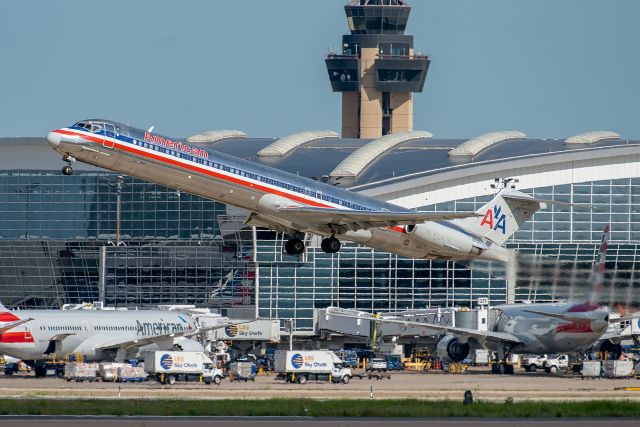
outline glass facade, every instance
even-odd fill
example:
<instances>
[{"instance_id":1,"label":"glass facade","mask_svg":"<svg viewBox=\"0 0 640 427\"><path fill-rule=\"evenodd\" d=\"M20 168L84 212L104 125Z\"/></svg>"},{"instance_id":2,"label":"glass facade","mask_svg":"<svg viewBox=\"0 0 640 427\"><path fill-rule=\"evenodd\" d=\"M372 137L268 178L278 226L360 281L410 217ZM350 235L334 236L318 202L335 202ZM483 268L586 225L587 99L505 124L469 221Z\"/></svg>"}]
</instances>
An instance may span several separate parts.
<instances>
[{"instance_id":1,"label":"glass facade","mask_svg":"<svg viewBox=\"0 0 640 427\"><path fill-rule=\"evenodd\" d=\"M122 177L119 191L119 175L103 172L81 172L72 176L63 176L57 171L0 171L0 299L5 305L26 308L54 308L66 303L76 303L102 300L109 306L145 307L161 304L193 304L210 307L246 306L254 303L254 268L241 241L234 233L223 236L220 230L221 219L226 215L226 205L129 177ZM116 246L116 232L118 191L121 199L120 233L123 246Z\"/></svg>"},{"instance_id":2,"label":"glass facade","mask_svg":"<svg viewBox=\"0 0 640 427\"><path fill-rule=\"evenodd\" d=\"M637 260L640 250L640 178L579 183L524 190L538 198L593 205L592 209L551 205L544 211L539 211L507 244L519 252L513 271L499 263L413 260L346 242L339 254L327 254L310 244L303 261L283 254L283 235L258 230L256 251L259 268L253 263L253 235L242 224L244 217L229 216L225 205L128 177L121 179L121 237L127 246L115 246L118 175L104 172L81 172L73 176L61 176L58 171L0 171L0 300L9 307L54 308L63 304L102 300L110 306L149 307L161 304L192 304L209 307L257 307L259 316L267 318L294 318L296 333L313 333L314 309L332 305L369 311L389 311L475 304L479 297L488 297L493 305L508 302L510 293L515 300L550 301L587 295L589 288L589 275L605 223L612 223L611 242L607 260L605 303L637 306L640 283ZM490 195L421 207L423 211L475 211L490 199ZM254 296L256 275L259 279L259 294Z\"/></svg>"},{"instance_id":3,"label":"glass facade","mask_svg":"<svg viewBox=\"0 0 640 427\"><path fill-rule=\"evenodd\" d=\"M535 214L509 241L508 246L518 251L515 262L509 266L481 261L463 262L414 260L346 243L338 254L329 255L316 248L308 248L306 263L293 263L281 250L282 240L264 237L259 243L260 268L259 311L261 316L295 318L297 331L311 331L313 324L313 307L322 308L331 305L368 311L389 311L444 306L473 306L479 297L488 297L493 305L507 302L509 275L513 274L512 284L514 300L543 302L586 297L590 290L589 278L605 225L611 222L611 235L607 261L605 291L601 302L613 305L639 305L640 278L638 257L640 250L640 178L570 184L523 190L537 198L592 205L592 208L551 205ZM493 197L484 196L425 206L418 210L445 212L477 210Z\"/></svg>"}]
</instances>

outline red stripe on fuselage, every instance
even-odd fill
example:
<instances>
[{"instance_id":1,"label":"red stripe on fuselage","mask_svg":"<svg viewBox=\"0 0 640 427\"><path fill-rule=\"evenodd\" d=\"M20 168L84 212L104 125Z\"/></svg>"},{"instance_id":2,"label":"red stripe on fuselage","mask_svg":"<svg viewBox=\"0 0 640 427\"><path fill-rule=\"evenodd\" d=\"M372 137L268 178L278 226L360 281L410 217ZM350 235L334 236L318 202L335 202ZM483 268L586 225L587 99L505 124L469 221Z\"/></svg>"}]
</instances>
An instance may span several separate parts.
<instances>
[{"instance_id":1,"label":"red stripe on fuselage","mask_svg":"<svg viewBox=\"0 0 640 427\"><path fill-rule=\"evenodd\" d=\"M14 313L8 312L3 312L1 313L0 314L0 322L12 322L20 320L21 319L13 314Z\"/></svg>"},{"instance_id":2,"label":"red stripe on fuselage","mask_svg":"<svg viewBox=\"0 0 640 427\"><path fill-rule=\"evenodd\" d=\"M562 333L588 333L593 332L590 321L586 321L577 323L575 322L564 324L558 325L555 332Z\"/></svg>"},{"instance_id":3,"label":"red stripe on fuselage","mask_svg":"<svg viewBox=\"0 0 640 427\"><path fill-rule=\"evenodd\" d=\"M115 140L113 145L123 150L137 155L149 158L211 176L225 181L267 193L285 197L285 198L316 207L335 208L329 205L310 200L274 189L242 180L238 178L229 176L200 167L176 160L176 159L164 157L156 154L147 152L127 145ZM78 136L92 142L103 145L104 139L97 137L86 135L71 131L59 129L53 132L69 135Z\"/></svg>"},{"instance_id":4,"label":"red stripe on fuselage","mask_svg":"<svg viewBox=\"0 0 640 427\"><path fill-rule=\"evenodd\" d=\"M0 335L0 343L34 343L34 339L32 334L28 330L23 332L6 332Z\"/></svg>"}]
</instances>

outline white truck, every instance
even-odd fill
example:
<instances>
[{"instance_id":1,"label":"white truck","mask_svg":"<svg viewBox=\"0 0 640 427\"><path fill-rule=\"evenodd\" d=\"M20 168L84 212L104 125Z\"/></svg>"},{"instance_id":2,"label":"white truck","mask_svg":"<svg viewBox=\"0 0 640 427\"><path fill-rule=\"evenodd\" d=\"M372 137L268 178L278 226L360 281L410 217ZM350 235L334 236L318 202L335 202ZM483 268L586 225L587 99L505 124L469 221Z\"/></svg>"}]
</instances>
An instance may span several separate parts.
<instances>
[{"instance_id":1,"label":"white truck","mask_svg":"<svg viewBox=\"0 0 640 427\"><path fill-rule=\"evenodd\" d=\"M539 369L544 369L548 373L554 374L563 369L568 369L569 365L569 359L567 355L531 355L523 357L522 364L526 372L535 372Z\"/></svg>"},{"instance_id":2,"label":"white truck","mask_svg":"<svg viewBox=\"0 0 640 427\"><path fill-rule=\"evenodd\" d=\"M349 383L352 377L351 369L344 367L341 359L332 351L328 350L306 351L293 351L279 350L275 352L274 367L278 377L288 382L295 382L303 384L310 380L322 380L336 382Z\"/></svg>"},{"instance_id":3,"label":"white truck","mask_svg":"<svg viewBox=\"0 0 640 427\"><path fill-rule=\"evenodd\" d=\"M172 385L179 381L194 381L203 382L206 384L220 384L223 377L223 373L220 369L216 369L211 359L204 352L172 351L150 351L145 353L144 362L144 368L147 373L151 375L158 381L164 384Z\"/></svg>"}]
</instances>

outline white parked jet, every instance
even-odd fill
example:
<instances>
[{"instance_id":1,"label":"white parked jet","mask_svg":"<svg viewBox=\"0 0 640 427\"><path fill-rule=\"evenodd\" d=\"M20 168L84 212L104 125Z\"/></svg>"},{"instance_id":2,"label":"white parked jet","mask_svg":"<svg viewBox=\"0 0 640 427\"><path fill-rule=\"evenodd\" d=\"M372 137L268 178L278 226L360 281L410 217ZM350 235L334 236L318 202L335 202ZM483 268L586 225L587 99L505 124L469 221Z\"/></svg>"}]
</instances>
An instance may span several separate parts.
<instances>
[{"instance_id":1,"label":"white parked jet","mask_svg":"<svg viewBox=\"0 0 640 427\"><path fill-rule=\"evenodd\" d=\"M323 183L173 139L116 122L104 120L84 120L71 126L52 131L47 136L48 143L70 164L62 169L64 174L73 174L71 164L77 160L249 210L246 223L288 233L292 237L286 242L285 249L290 256L304 252L304 232L324 236L321 246L327 254L339 251L341 244L336 236L372 247L414 258L467 260L476 259L507 261L510 253L501 245L537 210L543 207L545 202L511 189L504 189L491 201L474 213L429 213L412 211Z\"/></svg>"},{"instance_id":2,"label":"white parked jet","mask_svg":"<svg viewBox=\"0 0 640 427\"><path fill-rule=\"evenodd\" d=\"M492 308L494 320L487 331L436 324L403 320L397 317L382 318L373 314L331 307L327 309L326 314L342 317L365 319L375 322L398 324L410 327L424 328L444 335L437 344L438 356L447 363L462 362L476 347L482 347L496 353L499 363L493 365L494 373L513 373L513 366L504 362L509 354L538 354L569 353L586 351L601 339L609 326L609 311L597 303L603 287L603 276L609 232L608 224L604 231L600 249L600 253L592 274L592 292L587 302L523 304L501 305Z\"/></svg>"},{"instance_id":3,"label":"white parked jet","mask_svg":"<svg viewBox=\"0 0 640 427\"><path fill-rule=\"evenodd\" d=\"M0 303L0 353L21 359L31 365L37 361L49 359L53 354L60 355L79 353L88 361L122 361L129 358L134 358L143 350L160 350L181 349L187 351L203 351L203 345L195 339L198 334L207 330L225 327L234 323L223 317L216 322L209 321L207 327L201 327L198 321L189 315L178 311L156 310L9 310Z\"/></svg>"}]
</instances>

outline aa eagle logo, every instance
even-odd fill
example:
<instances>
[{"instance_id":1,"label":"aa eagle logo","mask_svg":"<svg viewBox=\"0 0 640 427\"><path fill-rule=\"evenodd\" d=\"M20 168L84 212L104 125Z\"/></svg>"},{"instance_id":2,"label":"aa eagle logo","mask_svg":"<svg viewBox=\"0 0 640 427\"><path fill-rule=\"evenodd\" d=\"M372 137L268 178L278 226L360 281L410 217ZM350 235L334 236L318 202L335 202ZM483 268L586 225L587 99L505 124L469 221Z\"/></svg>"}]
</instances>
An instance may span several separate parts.
<instances>
[{"instance_id":1,"label":"aa eagle logo","mask_svg":"<svg viewBox=\"0 0 640 427\"><path fill-rule=\"evenodd\" d=\"M238 325L231 325L226 327L225 326L225 331L226 335L230 337L234 337L238 335L239 329Z\"/></svg>"}]
</instances>

